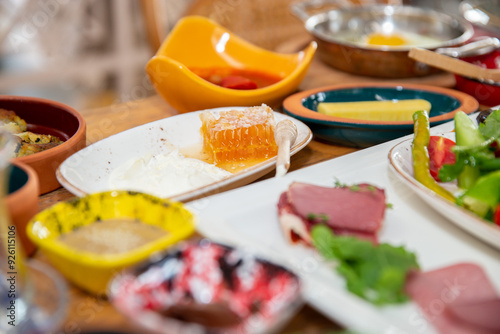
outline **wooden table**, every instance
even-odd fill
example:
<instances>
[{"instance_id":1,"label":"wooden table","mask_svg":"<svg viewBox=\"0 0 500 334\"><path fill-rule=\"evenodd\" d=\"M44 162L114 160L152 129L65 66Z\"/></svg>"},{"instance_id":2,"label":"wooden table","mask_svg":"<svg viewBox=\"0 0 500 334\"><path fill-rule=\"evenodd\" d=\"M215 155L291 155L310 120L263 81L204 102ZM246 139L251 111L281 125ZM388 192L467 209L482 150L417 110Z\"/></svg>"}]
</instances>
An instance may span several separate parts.
<instances>
[{"instance_id":1,"label":"wooden table","mask_svg":"<svg viewBox=\"0 0 500 334\"><path fill-rule=\"evenodd\" d=\"M102 108L80 111L87 122L87 143L91 144L109 136L133 127L178 114L178 113L158 96L154 96L141 100L129 102ZM120 314L104 299L99 299L84 292L70 285L70 304L68 308L68 315L61 329L66 333L78 333L94 329L125 330L132 333L144 333L144 330L137 328L127 319ZM339 146L313 140L308 146L294 156L291 161L291 170L299 169L326 160L356 151L355 148ZM338 329L338 326L308 306L305 306L289 323L284 332L295 332L310 333L323 332L327 329ZM69 199L75 196L62 187L39 198L40 211L60 201ZM33 256L47 263L42 253L38 252ZM256 181L275 176L272 172Z\"/></svg>"},{"instance_id":2,"label":"wooden table","mask_svg":"<svg viewBox=\"0 0 500 334\"><path fill-rule=\"evenodd\" d=\"M160 119L176 115L178 112L156 95L145 99L123 103L101 108L80 111L87 122L87 143L91 144L125 130ZM92 330L120 330L129 333L146 333L143 329L135 327L133 323L120 314L104 299L100 299L85 293L75 287L70 286L70 304L68 308L68 315L61 328L64 333L81 333ZM308 146L292 157L290 171L302 168L356 151L357 149L323 142L313 139ZM336 83L376 81L389 81L359 77L340 72L328 67L315 59L300 87L303 90ZM307 305L287 324L282 333L324 333L330 330L340 329L340 327ZM40 211L60 201L75 197L65 189L61 188L39 198ZM431 77L401 80L397 82L432 84L439 86L451 86L454 82L448 73ZM281 47L281 52L293 52L307 42L307 36L301 36ZM46 261L42 253L36 252L35 258ZM254 182L272 177L275 173L269 173Z\"/></svg>"}]
</instances>

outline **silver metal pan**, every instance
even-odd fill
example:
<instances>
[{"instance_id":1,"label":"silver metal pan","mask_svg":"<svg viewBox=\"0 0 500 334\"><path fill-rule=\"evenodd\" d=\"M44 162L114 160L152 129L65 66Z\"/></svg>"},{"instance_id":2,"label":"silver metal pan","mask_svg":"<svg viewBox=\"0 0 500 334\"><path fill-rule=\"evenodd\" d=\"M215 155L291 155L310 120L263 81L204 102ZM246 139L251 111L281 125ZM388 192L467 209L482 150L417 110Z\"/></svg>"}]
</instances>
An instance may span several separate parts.
<instances>
[{"instance_id":1,"label":"silver metal pan","mask_svg":"<svg viewBox=\"0 0 500 334\"><path fill-rule=\"evenodd\" d=\"M292 4L291 11L304 22L305 28L314 38L318 44L317 55L323 62L343 71L359 75L387 78L399 78L423 76L435 73L440 70L427 66L423 66L416 61L408 57L409 50L413 47L419 47L430 50L461 45L471 38L473 34L473 27L469 22L433 10L403 5L380 5L344 6L349 1L321 1L314 0ZM392 36L403 36L405 41L404 45L375 45L367 43L367 37L374 34ZM310 14L326 3L330 5L334 3L342 7Z\"/></svg>"}]
</instances>

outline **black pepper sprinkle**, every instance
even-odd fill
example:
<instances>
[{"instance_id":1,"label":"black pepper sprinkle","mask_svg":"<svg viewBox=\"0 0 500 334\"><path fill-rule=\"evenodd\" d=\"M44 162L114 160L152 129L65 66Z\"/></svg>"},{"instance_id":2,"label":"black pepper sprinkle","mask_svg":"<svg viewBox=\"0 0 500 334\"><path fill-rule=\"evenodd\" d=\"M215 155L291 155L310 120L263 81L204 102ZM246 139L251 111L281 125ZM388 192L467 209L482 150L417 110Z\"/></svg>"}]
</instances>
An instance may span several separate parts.
<instances>
[{"instance_id":1,"label":"black pepper sprinkle","mask_svg":"<svg viewBox=\"0 0 500 334\"><path fill-rule=\"evenodd\" d=\"M80 200L81 199L77 198L76 199L68 201L67 203L72 206L75 207L77 207L79 204Z\"/></svg>"},{"instance_id":2,"label":"black pepper sprinkle","mask_svg":"<svg viewBox=\"0 0 500 334\"><path fill-rule=\"evenodd\" d=\"M127 191L127 195L128 194L132 196L136 196L140 194L139 192L135 191Z\"/></svg>"},{"instance_id":3,"label":"black pepper sprinkle","mask_svg":"<svg viewBox=\"0 0 500 334\"><path fill-rule=\"evenodd\" d=\"M59 234L62 234L63 230L62 229L62 225L58 219L57 221L57 226Z\"/></svg>"}]
</instances>

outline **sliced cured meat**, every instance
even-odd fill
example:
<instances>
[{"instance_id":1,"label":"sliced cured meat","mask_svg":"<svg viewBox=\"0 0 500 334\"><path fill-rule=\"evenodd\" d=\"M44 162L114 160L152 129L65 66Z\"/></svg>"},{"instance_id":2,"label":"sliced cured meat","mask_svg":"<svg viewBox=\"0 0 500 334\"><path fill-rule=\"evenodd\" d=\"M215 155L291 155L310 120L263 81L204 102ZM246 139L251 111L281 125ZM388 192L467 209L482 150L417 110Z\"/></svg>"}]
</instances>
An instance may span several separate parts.
<instances>
[{"instance_id":1,"label":"sliced cured meat","mask_svg":"<svg viewBox=\"0 0 500 334\"><path fill-rule=\"evenodd\" d=\"M464 322L470 325L490 330L500 334L500 298L491 297L489 300L479 301L475 303L459 304L460 305L452 304L449 307L449 314L458 321Z\"/></svg>"},{"instance_id":2,"label":"sliced cured meat","mask_svg":"<svg viewBox=\"0 0 500 334\"><path fill-rule=\"evenodd\" d=\"M309 245L311 242L309 232L314 224L322 223L327 225L338 235L350 235L366 239L376 243L377 239L376 234L381 226L386 207L384 191L371 185L364 184L348 187L329 188L303 183L293 182L287 191L281 194L278 204L279 221L288 241L292 243L301 242Z\"/></svg>"},{"instance_id":3,"label":"sliced cured meat","mask_svg":"<svg viewBox=\"0 0 500 334\"><path fill-rule=\"evenodd\" d=\"M293 244L296 243L302 243L307 245L311 245L311 239L309 231L311 227L311 222L301 217L296 213L291 205L288 200L287 192L281 193L278 203L278 211L279 221L283 232L288 242Z\"/></svg>"},{"instance_id":4,"label":"sliced cured meat","mask_svg":"<svg viewBox=\"0 0 500 334\"><path fill-rule=\"evenodd\" d=\"M375 187L367 184L360 184L355 186L333 187L335 188L324 187L303 183L296 182L291 184L288 190L288 199L297 214L305 218L313 216L317 222L318 219L334 228L351 230L366 233L374 233L378 231L381 226L386 207L384 190Z\"/></svg>"},{"instance_id":5,"label":"sliced cured meat","mask_svg":"<svg viewBox=\"0 0 500 334\"><path fill-rule=\"evenodd\" d=\"M499 333L499 309L498 294L483 270L477 265L469 263L461 263L427 272L412 272L408 277L406 284L406 292L418 304L423 315L415 315L410 320L424 333L431 323L440 333L469 334L488 334Z\"/></svg>"}]
</instances>

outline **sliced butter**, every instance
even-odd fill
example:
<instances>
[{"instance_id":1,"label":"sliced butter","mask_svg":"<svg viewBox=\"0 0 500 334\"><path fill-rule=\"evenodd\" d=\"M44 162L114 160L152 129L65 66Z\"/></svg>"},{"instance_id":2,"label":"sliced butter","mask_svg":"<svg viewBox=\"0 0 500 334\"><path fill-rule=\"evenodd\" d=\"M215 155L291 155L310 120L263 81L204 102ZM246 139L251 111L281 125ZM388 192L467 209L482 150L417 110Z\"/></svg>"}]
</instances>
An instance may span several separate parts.
<instances>
[{"instance_id":1,"label":"sliced butter","mask_svg":"<svg viewBox=\"0 0 500 334\"><path fill-rule=\"evenodd\" d=\"M363 120L378 121L411 121L413 113L418 110L426 110L429 112L431 108L431 104L427 100L419 99L411 99L407 100L396 100L374 101L348 102L322 102L318 104L318 112L323 114L338 117Z\"/></svg>"}]
</instances>

